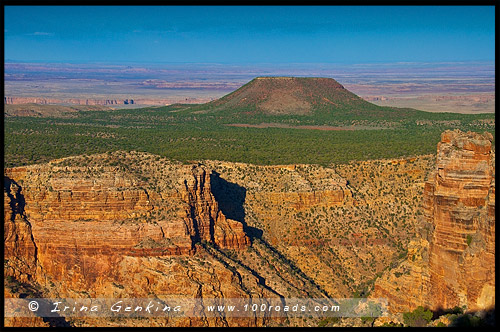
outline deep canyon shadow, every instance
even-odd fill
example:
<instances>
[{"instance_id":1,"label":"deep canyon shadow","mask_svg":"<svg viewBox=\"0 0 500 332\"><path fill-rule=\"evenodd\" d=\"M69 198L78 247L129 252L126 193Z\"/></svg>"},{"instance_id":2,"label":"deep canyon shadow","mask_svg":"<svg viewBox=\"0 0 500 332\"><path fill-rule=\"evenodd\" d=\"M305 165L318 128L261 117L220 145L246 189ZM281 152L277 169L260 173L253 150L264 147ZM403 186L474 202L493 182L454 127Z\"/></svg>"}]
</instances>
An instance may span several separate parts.
<instances>
[{"instance_id":1,"label":"deep canyon shadow","mask_svg":"<svg viewBox=\"0 0 500 332\"><path fill-rule=\"evenodd\" d=\"M450 325L447 326L452 327L487 327L496 326L496 318L495 307L490 308L485 310L477 311L467 311L465 314L462 309L458 307L451 309L439 308L433 311L432 310L433 315L432 320L436 319L443 315L451 314L457 316Z\"/></svg>"},{"instance_id":2,"label":"deep canyon shadow","mask_svg":"<svg viewBox=\"0 0 500 332\"><path fill-rule=\"evenodd\" d=\"M250 238L252 242L256 239L270 252L277 257L284 263L288 265L302 277L313 285L326 296L328 294L308 276L296 266L293 262L289 260L263 238L263 230L248 225L245 220L246 215L244 206L246 195L246 188L221 178L219 173L213 171L210 176L211 188L213 194L219 205L219 209L229 218L241 222L245 232ZM282 296L266 285L266 279L261 276L252 268L242 262L239 263L248 269L257 278L262 285L272 292Z\"/></svg>"},{"instance_id":3,"label":"deep canyon shadow","mask_svg":"<svg viewBox=\"0 0 500 332\"><path fill-rule=\"evenodd\" d=\"M23 188L15 181L4 175L4 191L10 200L9 204L13 213L12 212L11 220L14 221L17 214L23 215L24 213L25 201L24 196L21 192ZM11 190L13 184L17 189L17 193L13 193Z\"/></svg>"},{"instance_id":4,"label":"deep canyon shadow","mask_svg":"<svg viewBox=\"0 0 500 332\"><path fill-rule=\"evenodd\" d=\"M241 222L245 232L251 239L257 238L261 239L262 237L263 231L257 228L247 225L245 218L245 211L244 204L246 196L246 188L234 183L229 182L221 177L219 173L213 171L210 177L211 187L212 193L217 201L220 209L224 214L228 218Z\"/></svg>"}]
</instances>

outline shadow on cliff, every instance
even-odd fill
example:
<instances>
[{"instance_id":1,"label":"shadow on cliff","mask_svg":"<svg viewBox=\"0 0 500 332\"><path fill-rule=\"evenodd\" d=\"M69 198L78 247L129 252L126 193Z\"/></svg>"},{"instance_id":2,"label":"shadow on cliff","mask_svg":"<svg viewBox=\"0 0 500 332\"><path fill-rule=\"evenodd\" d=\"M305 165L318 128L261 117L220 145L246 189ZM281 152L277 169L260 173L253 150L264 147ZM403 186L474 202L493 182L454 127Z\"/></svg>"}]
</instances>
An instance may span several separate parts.
<instances>
[{"instance_id":1,"label":"shadow on cliff","mask_svg":"<svg viewBox=\"0 0 500 332\"><path fill-rule=\"evenodd\" d=\"M12 212L11 220L14 221L17 214L24 215L25 201L24 196L21 192L22 189L20 185L15 181L4 175L4 190L10 200L9 204L11 208ZM12 190L13 187L17 187L17 193L13 194Z\"/></svg>"},{"instance_id":2,"label":"shadow on cliff","mask_svg":"<svg viewBox=\"0 0 500 332\"><path fill-rule=\"evenodd\" d=\"M453 316L452 322L448 327L483 327L496 326L496 320L495 309L494 307L486 310L478 311L469 311L464 314L462 308L457 307L453 309L447 309L439 308L436 310L432 311L433 315L432 319L434 320L444 315L449 315Z\"/></svg>"},{"instance_id":3,"label":"shadow on cliff","mask_svg":"<svg viewBox=\"0 0 500 332\"><path fill-rule=\"evenodd\" d=\"M245 211L244 204L246 196L246 188L234 183L229 182L221 177L219 173L213 171L210 176L210 180L212 193L218 203L220 209L224 214L228 218L241 222L245 232L250 238L252 240L256 238L262 239L263 231L257 228L248 225L245 220Z\"/></svg>"},{"instance_id":4,"label":"shadow on cliff","mask_svg":"<svg viewBox=\"0 0 500 332\"><path fill-rule=\"evenodd\" d=\"M26 282L21 282L12 276L10 276L4 281L4 286L12 293L16 295L20 298L28 300L33 299L39 304L39 308L35 314L35 317L41 318L43 322L48 323L49 327L75 327L63 316L61 316L57 313L51 311L54 307L54 302L45 297L40 285L36 283Z\"/></svg>"},{"instance_id":5,"label":"shadow on cliff","mask_svg":"<svg viewBox=\"0 0 500 332\"><path fill-rule=\"evenodd\" d=\"M234 183L229 182L221 177L219 173L213 171L210 177L211 187L212 193L217 201L220 209L226 217L243 223L243 229L253 243L257 240L273 257L278 257L281 262L289 267L302 278L308 282L324 296L329 295L307 275L269 243L263 237L263 231L257 228L248 225L245 220L245 211L244 206L246 195L246 188ZM238 262L243 266L249 270L259 281L264 287L280 296L282 296L265 284L266 280L250 267L242 262Z\"/></svg>"}]
</instances>

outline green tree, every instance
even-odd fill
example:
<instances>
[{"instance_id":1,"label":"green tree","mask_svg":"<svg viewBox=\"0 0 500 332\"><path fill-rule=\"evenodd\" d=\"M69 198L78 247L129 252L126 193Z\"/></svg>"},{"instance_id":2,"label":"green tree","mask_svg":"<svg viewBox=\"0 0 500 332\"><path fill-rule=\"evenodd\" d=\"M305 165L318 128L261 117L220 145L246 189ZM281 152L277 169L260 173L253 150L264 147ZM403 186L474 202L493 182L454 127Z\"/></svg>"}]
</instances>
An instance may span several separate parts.
<instances>
[{"instance_id":1,"label":"green tree","mask_svg":"<svg viewBox=\"0 0 500 332\"><path fill-rule=\"evenodd\" d=\"M414 310L415 311L403 313L403 318L405 325L412 327L423 327L427 325L431 320L433 315L431 311L427 309L424 309L421 305Z\"/></svg>"}]
</instances>

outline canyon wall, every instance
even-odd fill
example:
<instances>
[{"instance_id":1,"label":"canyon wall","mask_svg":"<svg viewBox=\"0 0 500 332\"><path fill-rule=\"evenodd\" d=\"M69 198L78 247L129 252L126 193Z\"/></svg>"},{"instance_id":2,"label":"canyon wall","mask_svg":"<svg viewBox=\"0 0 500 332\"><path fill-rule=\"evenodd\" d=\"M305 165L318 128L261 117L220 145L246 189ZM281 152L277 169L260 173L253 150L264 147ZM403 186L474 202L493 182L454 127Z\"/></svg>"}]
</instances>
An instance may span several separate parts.
<instances>
[{"instance_id":1,"label":"canyon wall","mask_svg":"<svg viewBox=\"0 0 500 332\"><path fill-rule=\"evenodd\" d=\"M75 289L89 289L99 284L100 279L112 276L117 280L121 272L113 268L119 265L125 257L160 257L172 255L194 255L198 241L204 240L219 248L242 249L251 244L240 222L226 218L219 208L211 192L210 171L200 166L179 166L168 176L177 182L168 190L154 190L145 187L144 181L132 175L120 172L115 167L90 168L74 166L37 165L4 170L4 216L6 273L21 281L33 280L44 285L50 276L52 282L59 281Z\"/></svg>"},{"instance_id":2,"label":"canyon wall","mask_svg":"<svg viewBox=\"0 0 500 332\"><path fill-rule=\"evenodd\" d=\"M324 296L312 282L275 258L261 267L270 271L265 280L255 270L244 265L253 263L234 258L240 253L263 261L277 254L262 244L252 249L250 239L245 231L242 217L229 209L219 193L233 189L209 166L198 164L185 165L145 153L129 152L116 152L108 154L64 158L44 164L4 169L4 209L6 294L10 297L19 297L27 284L45 297L62 298L100 297L117 298L146 298L160 296L179 298L269 298L281 296L277 291L292 291L293 296ZM148 326L257 326L269 324L268 318L245 317L225 320L185 317L174 320L159 318L148 322ZM141 326L145 323L137 319L115 321L85 318L69 320L75 326ZM47 325L46 321L10 318L5 321L8 326ZM274 319L272 324L279 324L282 319Z\"/></svg>"},{"instance_id":3,"label":"canyon wall","mask_svg":"<svg viewBox=\"0 0 500 332\"><path fill-rule=\"evenodd\" d=\"M324 170L312 177L304 177L298 169L306 166L262 167L263 182L248 185L248 196L236 203L231 192L221 193L237 185L220 178L213 168L221 165L205 166L155 162L156 156L138 153L123 158L118 151L113 158L94 156L95 161L88 161L86 156L59 159L46 164L4 169L5 244L8 274L20 281L34 280L42 285L58 282L73 290L99 289L105 275L119 281L121 272L111 267L120 265L124 257L165 257L175 255L195 256L198 243L205 242L218 248L238 250L247 248L251 241L244 229L243 201L255 202L255 209L260 206L259 214L277 217L282 209L300 211L316 207L321 208L340 206L351 201L351 192L346 186L346 182L331 170ZM276 188L275 178L285 169L289 169L291 188ZM123 164L113 167L121 157ZM222 164L226 167L235 167L230 164Z\"/></svg>"},{"instance_id":4,"label":"canyon wall","mask_svg":"<svg viewBox=\"0 0 500 332\"><path fill-rule=\"evenodd\" d=\"M488 133L480 134L456 130L443 132L437 148L437 159L435 169L425 184L423 201L424 213L417 230L417 238L410 243L406 260L395 269L388 272L376 282L373 297L388 297L392 312L410 311L421 305L436 311L457 307L464 307L470 311L486 310L494 308L495 282L495 178L494 155L491 148L492 135Z\"/></svg>"},{"instance_id":5,"label":"canyon wall","mask_svg":"<svg viewBox=\"0 0 500 332\"><path fill-rule=\"evenodd\" d=\"M495 272L495 219L494 212L495 202L494 163L491 151L491 134L481 135L469 132L465 134L457 131L448 131L444 133L438 147L436 171L428 185L424 194L427 221L434 224L434 228L429 247L429 268L430 272L429 297L429 305L432 309L460 307L465 306L470 310L481 310L494 306Z\"/></svg>"}]
</instances>

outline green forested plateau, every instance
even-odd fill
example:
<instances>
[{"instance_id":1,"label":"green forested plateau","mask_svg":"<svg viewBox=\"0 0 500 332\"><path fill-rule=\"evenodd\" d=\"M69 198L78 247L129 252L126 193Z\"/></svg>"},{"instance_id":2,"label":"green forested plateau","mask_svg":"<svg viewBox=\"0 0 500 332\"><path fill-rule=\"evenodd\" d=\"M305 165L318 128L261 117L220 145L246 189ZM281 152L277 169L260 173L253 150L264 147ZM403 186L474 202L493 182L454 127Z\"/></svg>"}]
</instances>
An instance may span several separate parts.
<instances>
[{"instance_id":1,"label":"green forested plateau","mask_svg":"<svg viewBox=\"0 0 500 332\"><path fill-rule=\"evenodd\" d=\"M470 115L446 113L431 113L408 109L381 107L368 103L363 103L350 110L350 105L338 105L329 109L317 109L310 115L273 115L260 113L254 109L234 109L217 112L199 112L211 107L206 105L173 105L162 107L92 111L80 111L72 118L4 117L4 166L9 167L38 163L67 156L119 150L132 150L148 152L186 162L206 159L263 164L308 163L326 165L333 163L344 163L354 160L393 158L423 154L435 153L440 134L447 129L457 129L481 132L486 130L494 134L494 114ZM244 124L274 123L289 126L327 126L344 127L355 130L326 130L283 128L255 128L226 126L233 123Z\"/></svg>"}]
</instances>

